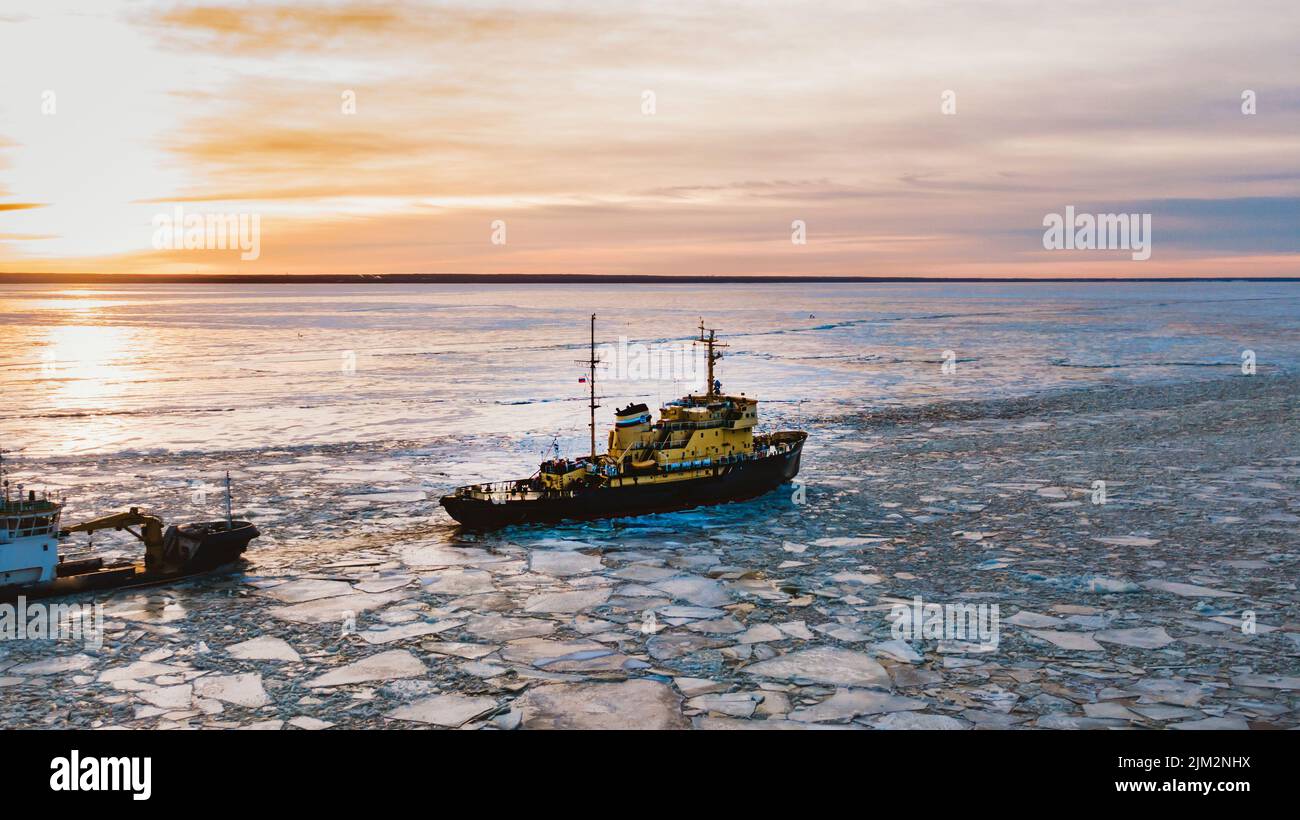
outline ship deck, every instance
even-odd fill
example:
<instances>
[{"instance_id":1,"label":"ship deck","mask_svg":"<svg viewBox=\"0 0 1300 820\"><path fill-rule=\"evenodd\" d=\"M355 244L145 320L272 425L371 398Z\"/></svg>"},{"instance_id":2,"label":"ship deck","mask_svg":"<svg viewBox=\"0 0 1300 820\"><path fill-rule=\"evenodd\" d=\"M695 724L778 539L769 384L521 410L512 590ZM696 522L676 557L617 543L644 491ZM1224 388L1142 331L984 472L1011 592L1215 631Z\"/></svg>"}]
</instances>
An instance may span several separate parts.
<instances>
[{"instance_id":1,"label":"ship deck","mask_svg":"<svg viewBox=\"0 0 1300 820\"><path fill-rule=\"evenodd\" d=\"M638 481L677 480L693 477L705 477L714 468L782 455L799 446L806 436L799 432L785 431L755 437L755 447L751 452L736 454L710 459L701 459L662 463L659 468L651 472L624 472L606 479L633 478ZM580 490L565 490L543 489L536 486L533 479L519 479L463 486L456 489L453 495L498 504L503 504L569 498L591 488L586 486Z\"/></svg>"}]
</instances>

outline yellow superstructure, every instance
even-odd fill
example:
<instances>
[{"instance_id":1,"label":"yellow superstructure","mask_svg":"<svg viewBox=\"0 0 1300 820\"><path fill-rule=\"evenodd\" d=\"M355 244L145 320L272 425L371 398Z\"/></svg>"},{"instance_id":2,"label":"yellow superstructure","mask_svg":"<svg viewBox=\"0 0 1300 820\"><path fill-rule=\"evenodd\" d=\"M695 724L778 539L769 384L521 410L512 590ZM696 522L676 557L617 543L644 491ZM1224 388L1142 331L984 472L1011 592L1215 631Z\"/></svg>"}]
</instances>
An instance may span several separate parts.
<instances>
[{"instance_id":1,"label":"yellow superstructure","mask_svg":"<svg viewBox=\"0 0 1300 820\"><path fill-rule=\"evenodd\" d=\"M659 423L652 425L647 422L632 429L615 429L610 432L608 457L618 465L620 472L649 468L672 469L671 465L749 453L754 447L753 429L757 422L757 400L742 396L688 396L661 407Z\"/></svg>"},{"instance_id":2,"label":"yellow superstructure","mask_svg":"<svg viewBox=\"0 0 1300 820\"><path fill-rule=\"evenodd\" d=\"M552 459L541 464L540 479L546 489L563 490L579 483L599 482L619 486L626 482L676 481L710 472L716 467L752 457L762 449L753 432L758 420L757 399L741 396L704 394L687 396L663 405L658 422L652 423L646 405L632 405L617 412L615 426L608 433L608 452L593 459Z\"/></svg>"}]
</instances>

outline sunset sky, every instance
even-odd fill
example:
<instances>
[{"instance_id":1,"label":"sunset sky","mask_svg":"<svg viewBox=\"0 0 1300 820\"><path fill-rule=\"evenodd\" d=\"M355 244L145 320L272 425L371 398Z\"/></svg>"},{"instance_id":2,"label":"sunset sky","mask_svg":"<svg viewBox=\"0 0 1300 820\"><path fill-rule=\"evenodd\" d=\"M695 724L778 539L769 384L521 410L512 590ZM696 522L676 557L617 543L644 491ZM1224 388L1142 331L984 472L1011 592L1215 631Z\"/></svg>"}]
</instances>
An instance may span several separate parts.
<instances>
[{"instance_id":1,"label":"sunset sky","mask_svg":"<svg viewBox=\"0 0 1300 820\"><path fill-rule=\"evenodd\" d=\"M1112 2L857 0L809 2L695 2L181 3L6 0L0 8L0 272L268 273L586 273L985 276L1300 276L1300 5L1295 0ZM1072 205L1079 211L1152 214L1152 258L1136 263L1126 251L1044 251L1043 217ZM256 214L260 219L260 257L242 262L238 250L154 249L154 219L180 205L187 213ZM794 219L807 223L807 245L790 242ZM492 244L494 219L506 222L506 244ZM1255 93L1256 114L1242 113L1245 90ZM945 91L955 92L956 114L941 111ZM344 113L345 93L355 93L355 113Z\"/></svg>"}]
</instances>

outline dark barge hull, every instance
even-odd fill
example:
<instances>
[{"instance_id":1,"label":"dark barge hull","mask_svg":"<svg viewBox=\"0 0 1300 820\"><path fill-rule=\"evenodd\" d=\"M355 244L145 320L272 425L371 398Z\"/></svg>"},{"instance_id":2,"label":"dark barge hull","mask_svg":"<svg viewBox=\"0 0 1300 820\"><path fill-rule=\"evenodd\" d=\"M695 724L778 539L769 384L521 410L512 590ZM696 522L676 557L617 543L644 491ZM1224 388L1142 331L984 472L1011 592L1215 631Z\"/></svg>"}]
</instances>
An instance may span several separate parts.
<instances>
[{"instance_id":1,"label":"dark barge hull","mask_svg":"<svg viewBox=\"0 0 1300 820\"><path fill-rule=\"evenodd\" d=\"M187 555L183 560L183 572L189 574L208 571L234 562L240 559L252 539L261 535L254 524L247 521L233 520L233 528L227 528L226 521L202 522L181 525L177 527L177 536L185 546Z\"/></svg>"},{"instance_id":2,"label":"dark barge hull","mask_svg":"<svg viewBox=\"0 0 1300 820\"><path fill-rule=\"evenodd\" d=\"M566 520L587 520L676 511L702 506L751 499L767 493L797 477L805 434L798 433L797 443L786 452L749 461L714 466L710 475L680 481L637 484L615 488L604 487L530 500L511 500L501 503L458 495L443 496L439 502L457 522L474 529L492 529L522 523L555 523Z\"/></svg>"}]
</instances>

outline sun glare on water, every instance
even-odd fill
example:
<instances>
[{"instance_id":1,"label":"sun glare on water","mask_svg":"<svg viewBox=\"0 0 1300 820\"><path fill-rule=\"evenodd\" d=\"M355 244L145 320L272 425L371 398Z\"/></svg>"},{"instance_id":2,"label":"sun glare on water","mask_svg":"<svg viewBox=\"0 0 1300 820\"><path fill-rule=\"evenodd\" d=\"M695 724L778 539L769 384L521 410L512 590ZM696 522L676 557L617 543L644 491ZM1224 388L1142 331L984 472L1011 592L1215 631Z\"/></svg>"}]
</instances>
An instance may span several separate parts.
<instances>
[{"instance_id":1,"label":"sun glare on water","mask_svg":"<svg viewBox=\"0 0 1300 820\"><path fill-rule=\"evenodd\" d=\"M96 300L84 300L70 305L65 301L60 307L71 312L65 317L77 323L42 328L33 341L38 358L36 365L37 404L57 415L89 414L80 424L62 427L64 442L47 442L54 451L73 452L97 446L110 431L103 429L104 425L112 426L114 413L125 408L142 382L139 359L149 343L147 336L140 328L91 324L96 310Z\"/></svg>"}]
</instances>

